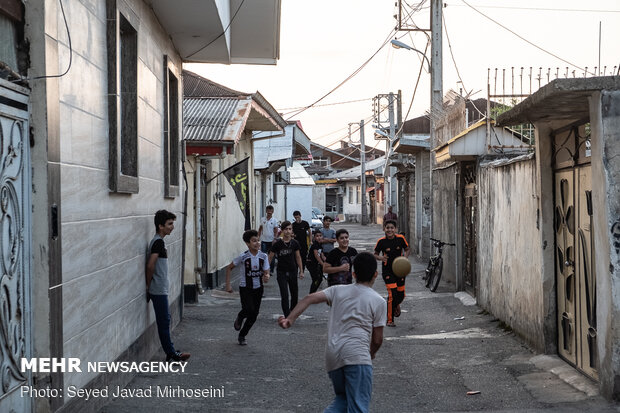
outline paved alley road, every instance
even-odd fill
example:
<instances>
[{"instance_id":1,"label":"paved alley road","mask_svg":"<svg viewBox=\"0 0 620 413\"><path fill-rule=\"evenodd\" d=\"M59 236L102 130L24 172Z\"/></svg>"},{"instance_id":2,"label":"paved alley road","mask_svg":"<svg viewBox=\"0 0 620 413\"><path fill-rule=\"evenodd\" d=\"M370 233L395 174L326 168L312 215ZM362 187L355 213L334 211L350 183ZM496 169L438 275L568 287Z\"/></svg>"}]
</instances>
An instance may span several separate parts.
<instances>
[{"instance_id":1,"label":"paved alley road","mask_svg":"<svg viewBox=\"0 0 620 413\"><path fill-rule=\"evenodd\" d=\"M385 328L385 339L374 363L373 412L445 412L478 411L522 412L539 411L576 412L620 411L617 405L608 404L596 395L597 386L556 358L534 354L514 334L501 328L500 323L474 305L465 305L443 283L436 293L430 293L422 284L421 278L425 265L414 262L412 273L407 279L407 295L395 328ZM240 308L238 296L231 297L222 291L211 291L202 296L198 305L186 306L183 322L173 331L175 347L193 354L184 374L139 374L127 387L134 389L177 387L184 389L223 389L224 397L200 398L132 398L112 400L102 412L321 412L333 399L333 391L324 367L324 353L328 307L323 305L311 307L291 329L284 331L277 326L276 319L281 313L277 283L272 279L266 286L259 318L247 337L248 345L244 347L237 344L233 321ZM351 245L360 251L371 250L382 233L380 226L362 227L358 225L335 224L336 229L346 227L351 232ZM308 293L310 282L308 274L300 284L300 298ZM384 284L379 275L374 287L382 296L386 295ZM467 395L467 391L481 391L476 395Z\"/></svg>"}]
</instances>

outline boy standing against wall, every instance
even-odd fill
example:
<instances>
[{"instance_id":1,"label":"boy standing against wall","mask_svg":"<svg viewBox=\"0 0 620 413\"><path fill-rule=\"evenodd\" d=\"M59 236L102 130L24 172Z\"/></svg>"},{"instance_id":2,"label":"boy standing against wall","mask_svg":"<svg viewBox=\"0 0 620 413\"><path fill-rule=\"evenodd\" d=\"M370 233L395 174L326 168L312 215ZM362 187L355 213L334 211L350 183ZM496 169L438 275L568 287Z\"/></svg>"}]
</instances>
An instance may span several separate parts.
<instances>
[{"instance_id":1,"label":"boy standing against wall","mask_svg":"<svg viewBox=\"0 0 620 413\"><path fill-rule=\"evenodd\" d=\"M261 303L264 289L263 282L268 282L269 278L269 263L267 254L259 250L261 243L258 236L258 232L254 230L244 231L243 240L249 248L233 260L226 268L226 291L231 293L232 289L230 283L231 270L236 266L243 265L239 285L239 293L242 309L238 314L234 322L234 329L239 332L238 341L239 345L247 345L246 336L256 320L259 313Z\"/></svg>"},{"instance_id":2,"label":"boy standing against wall","mask_svg":"<svg viewBox=\"0 0 620 413\"><path fill-rule=\"evenodd\" d=\"M387 311L387 326L395 327L394 318L400 316L400 305L404 299L405 293L405 277L396 277L392 270L392 264L395 258L403 255L408 258L410 250L406 239L400 234L396 234L396 221L388 220L384 222L385 236L379 239L376 244L374 251L374 255L376 259L382 261L382 276L388 292Z\"/></svg>"},{"instance_id":3,"label":"boy standing against wall","mask_svg":"<svg viewBox=\"0 0 620 413\"><path fill-rule=\"evenodd\" d=\"M166 354L166 361L185 361L190 357L190 353L185 353L175 350L170 334L170 318L168 298L169 288L167 250L165 246L164 237L168 235L173 231L176 215L166 210L160 210L155 213L154 220L156 233L149 245L149 254L146 267L146 274L147 302L151 299L155 313L159 338L163 349Z\"/></svg>"},{"instance_id":4,"label":"boy standing against wall","mask_svg":"<svg viewBox=\"0 0 620 413\"><path fill-rule=\"evenodd\" d=\"M311 305L325 302L330 306L326 352L326 366L336 396L333 402L327 407L326 412L368 412L372 393L372 362L383 341L383 330L386 320L386 309L384 299L371 288L377 275L377 263L371 253L361 253L355 258L354 265L356 284L341 286L334 286L304 297L287 318L279 317L278 324L285 329L291 327L299 316Z\"/></svg>"}]
</instances>

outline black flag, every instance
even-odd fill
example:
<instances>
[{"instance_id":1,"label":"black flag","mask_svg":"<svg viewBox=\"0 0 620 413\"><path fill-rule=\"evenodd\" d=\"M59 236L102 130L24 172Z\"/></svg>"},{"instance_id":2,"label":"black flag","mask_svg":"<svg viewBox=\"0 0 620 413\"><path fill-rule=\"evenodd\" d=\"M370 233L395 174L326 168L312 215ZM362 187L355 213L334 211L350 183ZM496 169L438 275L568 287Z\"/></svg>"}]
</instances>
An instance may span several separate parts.
<instances>
[{"instance_id":1,"label":"black flag","mask_svg":"<svg viewBox=\"0 0 620 413\"><path fill-rule=\"evenodd\" d=\"M249 198L249 175L248 173L249 157L248 157L223 171L223 174L234 190L240 208L245 218L245 230L249 230L251 226L250 223Z\"/></svg>"}]
</instances>

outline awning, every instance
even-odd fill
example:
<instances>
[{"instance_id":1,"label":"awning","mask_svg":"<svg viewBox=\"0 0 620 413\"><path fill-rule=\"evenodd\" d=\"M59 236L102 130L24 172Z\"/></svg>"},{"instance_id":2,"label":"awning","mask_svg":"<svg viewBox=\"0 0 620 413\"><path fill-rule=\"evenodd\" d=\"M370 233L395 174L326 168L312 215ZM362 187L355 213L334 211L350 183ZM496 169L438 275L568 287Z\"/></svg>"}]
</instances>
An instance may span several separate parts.
<instances>
[{"instance_id":1,"label":"awning","mask_svg":"<svg viewBox=\"0 0 620 413\"><path fill-rule=\"evenodd\" d=\"M253 0L249 1L239 0L222 1L216 0L145 0L156 15L158 21L169 35L184 62L216 63L231 64L237 63L246 64L262 64L275 65L279 59L281 0Z\"/></svg>"},{"instance_id":2,"label":"awning","mask_svg":"<svg viewBox=\"0 0 620 413\"><path fill-rule=\"evenodd\" d=\"M376 189L375 188L374 186L372 187L370 187L366 189L366 191L367 193L372 191Z\"/></svg>"}]
</instances>

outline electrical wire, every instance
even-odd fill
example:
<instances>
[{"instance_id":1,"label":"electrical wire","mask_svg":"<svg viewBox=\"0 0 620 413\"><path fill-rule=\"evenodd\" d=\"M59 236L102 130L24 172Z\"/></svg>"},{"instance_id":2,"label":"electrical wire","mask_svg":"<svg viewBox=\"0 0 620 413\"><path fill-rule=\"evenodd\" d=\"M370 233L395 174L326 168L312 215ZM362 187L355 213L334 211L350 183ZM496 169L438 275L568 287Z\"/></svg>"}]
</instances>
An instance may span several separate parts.
<instances>
[{"instance_id":1,"label":"electrical wire","mask_svg":"<svg viewBox=\"0 0 620 413\"><path fill-rule=\"evenodd\" d=\"M458 77L465 91L465 100L472 102L472 105L477 112L484 118L486 117L484 113L480 111L470 98L472 91L468 91L461 76L453 53L451 44L447 28L445 17L445 13L442 12L442 18L444 31L446 35L446 38L448 42L449 49L454 66Z\"/></svg>"},{"instance_id":2,"label":"electrical wire","mask_svg":"<svg viewBox=\"0 0 620 413\"><path fill-rule=\"evenodd\" d=\"M239 6L232 17L227 26L222 33L221 33L207 44L196 51L190 54L185 57L186 59L191 57L210 46L213 43L223 36L228 30L239 12L245 1L246 0L242 0Z\"/></svg>"},{"instance_id":3,"label":"electrical wire","mask_svg":"<svg viewBox=\"0 0 620 413\"><path fill-rule=\"evenodd\" d=\"M13 83L17 83L24 82L32 80L44 79L49 78L59 78L63 77L68 73L72 66L72 57L73 53L71 37L66 16L64 8L62 2L62 0L58 0L61 10L66 30L68 42L69 52L69 63L67 68L62 74L52 75L38 76L30 78L21 78L11 81Z\"/></svg>"},{"instance_id":4,"label":"electrical wire","mask_svg":"<svg viewBox=\"0 0 620 413\"><path fill-rule=\"evenodd\" d=\"M336 86L328 92L318 99L311 104L294 113L285 120L288 120L298 115L308 109L314 106L321 101L334 92L355 76L382 50L385 45L389 43L391 37L396 31L396 29L391 29L389 34L379 48L359 67L355 71Z\"/></svg>"},{"instance_id":5,"label":"electrical wire","mask_svg":"<svg viewBox=\"0 0 620 413\"><path fill-rule=\"evenodd\" d=\"M568 12L588 12L611 13L620 13L620 10L607 10L603 9L599 10L593 9L574 9L552 8L524 7L505 6L478 5L477 7L482 8L508 9L521 10L551 11ZM455 4L449 4L445 3L445 6L459 7L463 7L463 5Z\"/></svg>"},{"instance_id":6,"label":"electrical wire","mask_svg":"<svg viewBox=\"0 0 620 413\"><path fill-rule=\"evenodd\" d=\"M532 46L572 66L586 73L595 74L590 72L571 62L566 60L547 50L520 35L492 18L483 13L471 5L465 0L461 0L463 3L487 19L498 25Z\"/></svg>"},{"instance_id":7,"label":"electrical wire","mask_svg":"<svg viewBox=\"0 0 620 413\"><path fill-rule=\"evenodd\" d=\"M360 102L365 101L372 100L372 98L366 98L362 99L352 100L347 101L337 102L318 105L314 105L313 108L330 106ZM299 106L301 107L291 107L287 108L277 109L278 112L289 110L293 111L304 108L304 106ZM286 112L281 114L284 116L289 113L293 113L291 112Z\"/></svg>"}]
</instances>

